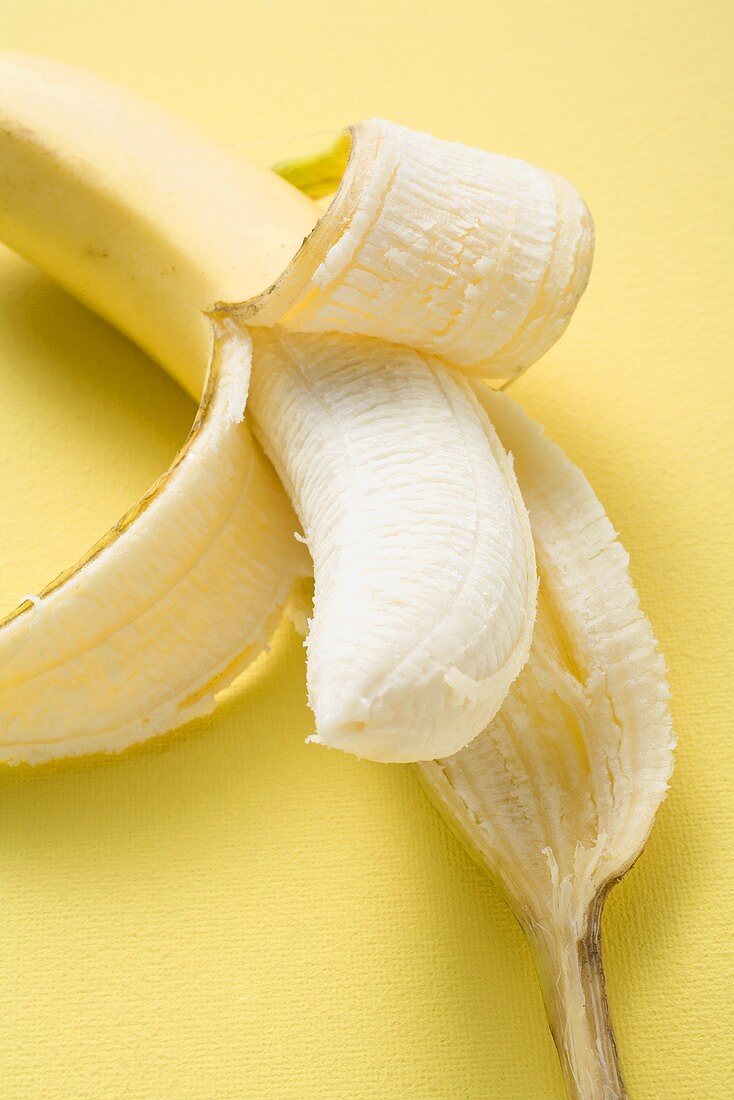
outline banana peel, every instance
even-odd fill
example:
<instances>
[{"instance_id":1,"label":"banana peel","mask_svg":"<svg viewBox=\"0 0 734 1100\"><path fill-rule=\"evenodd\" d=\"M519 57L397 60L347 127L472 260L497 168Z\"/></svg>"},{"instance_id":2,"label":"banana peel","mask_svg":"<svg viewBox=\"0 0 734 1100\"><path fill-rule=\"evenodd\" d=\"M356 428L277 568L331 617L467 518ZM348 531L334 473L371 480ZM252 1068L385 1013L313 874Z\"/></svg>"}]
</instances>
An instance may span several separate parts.
<instances>
[{"instance_id":1,"label":"banana peel","mask_svg":"<svg viewBox=\"0 0 734 1100\"><path fill-rule=\"evenodd\" d=\"M519 484L532 518L540 582L538 614L530 657L498 715L470 745L451 758L417 765L418 774L432 801L499 885L530 943L570 1097L574 1100L619 1100L626 1096L606 996L600 941L602 908L609 890L640 856L672 774L674 742L665 665L630 578L628 556L586 478L509 397L485 391L482 395L503 445L513 454Z\"/></svg>"}]
</instances>

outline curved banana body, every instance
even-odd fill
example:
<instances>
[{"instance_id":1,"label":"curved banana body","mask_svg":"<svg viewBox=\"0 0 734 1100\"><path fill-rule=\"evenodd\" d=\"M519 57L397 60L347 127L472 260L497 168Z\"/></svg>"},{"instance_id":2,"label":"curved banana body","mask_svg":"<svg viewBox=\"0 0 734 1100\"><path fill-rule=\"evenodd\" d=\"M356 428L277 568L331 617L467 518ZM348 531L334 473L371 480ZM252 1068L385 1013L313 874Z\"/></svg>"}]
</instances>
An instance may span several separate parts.
<instances>
[{"instance_id":1,"label":"curved banana body","mask_svg":"<svg viewBox=\"0 0 734 1100\"><path fill-rule=\"evenodd\" d=\"M496 711L528 656L535 608L535 566L527 515L509 461L470 385L438 360L403 347L363 338L290 333L277 328L253 330L256 363L249 407L256 430L298 509L315 568L315 602L307 644L309 700L316 719L317 741L366 757L394 762L431 757L441 743L458 750L474 736L487 713ZM403 731L415 731L408 742Z\"/></svg>"},{"instance_id":2,"label":"curved banana body","mask_svg":"<svg viewBox=\"0 0 734 1100\"><path fill-rule=\"evenodd\" d=\"M319 739L376 759L413 760L452 753L486 725L527 656L534 613L535 573L528 523L509 464L473 394L452 372L452 361L467 370L517 370L559 333L584 285L591 259L591 229L583 204L544 173L374 121L355 128L345 179L325 217L287 182L228 153L126 91L54 63L7 55L0 60L0 236L145 347L193 394L200 389L212 348L211 304L226 301L214 320L222 341L193 440L147 497L92 556L0 626L0 753L16 760L120 746L183 721L262 642L306 564L292 536L297 522L242 420L250 363L249 326L256 339L253 385L258 432L291 492L315 559L317 586L309 677ZM422 178L439 152L443 189L432 221L430 190L439 178ZM190 606L190 584L198 602L181 633L171 630L171 607ZM355 483L345 480L353 431L359 433L360 464L351 460ZM391 405L406 415L400 433L386 412ZM348 498L358 482L363 521ZM213 600L228 626L203 611ZM363 653L345 677L347 654ZM69 614L63 603L91 594ZM168 677L172 663L182 670L174 684ZM380 342L414 344L420 353Z\"/></svg>"},{"instance_id":3,"label":"curved banana body","mask_svg":"<svg viewBox=\"0 0 734 1100\"><path fill-rule=\"evenodd\" d=\"M36 265L147 351L199 402L212 352L212 328L205 311L219 298L237 300L254 295L277 279L320 216L316 205L286 182L206 138L191 126L135 94L84 71L32 56L0 53L0 239Z\"/></svg>"}]
</instances>

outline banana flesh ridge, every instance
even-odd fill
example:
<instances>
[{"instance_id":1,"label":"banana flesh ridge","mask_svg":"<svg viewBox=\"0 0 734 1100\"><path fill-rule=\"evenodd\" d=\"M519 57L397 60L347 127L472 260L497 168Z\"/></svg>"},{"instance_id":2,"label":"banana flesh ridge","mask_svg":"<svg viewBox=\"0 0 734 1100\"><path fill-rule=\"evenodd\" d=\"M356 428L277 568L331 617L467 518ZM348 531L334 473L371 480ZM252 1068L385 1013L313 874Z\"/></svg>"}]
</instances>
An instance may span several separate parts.
<instances>
[{"instance_id":1,"label":"banana flesh ridge","mask_svg":"<svg viewBox=\"0 0 734 1100\"><path fill-rule=\"evenodd\" d=\"M438 744L464 745L480 728L488 711L495 713L528 655L534 617L536 568L527 516L509 461L469 383L438 360L409 349L364 338L293 333L278 329L253 329L256 364L249 407L255 430L295 502L314 561L316 597L308 641L308 687L320 743L379 760L403 761L430 756ZM407 743L405 729L416 731Z\"/></svg>"}]
</instances>

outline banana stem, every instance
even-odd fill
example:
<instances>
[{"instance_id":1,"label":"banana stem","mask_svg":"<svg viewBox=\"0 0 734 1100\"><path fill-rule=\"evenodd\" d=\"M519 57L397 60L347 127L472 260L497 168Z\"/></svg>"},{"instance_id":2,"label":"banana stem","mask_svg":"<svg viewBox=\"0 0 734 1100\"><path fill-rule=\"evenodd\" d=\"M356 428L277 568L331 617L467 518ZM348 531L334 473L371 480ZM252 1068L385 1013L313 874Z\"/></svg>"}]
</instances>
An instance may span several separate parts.
<instances>
[{"instance_id":1,"label":"banana stem","mask_svg":"<svg viewBox=\"0 0 734 1100\"><path fill-rule=\"evenodd\" d=\"M585 934L579 939L567 929L554 929L534 924L528 932L543 993L548 1020L559 1055L570 1100L629 1100L622 1076L608 1005L600 942L600 921L604 898L600 896L592 906Z\"/></svg>"}]
</instances>

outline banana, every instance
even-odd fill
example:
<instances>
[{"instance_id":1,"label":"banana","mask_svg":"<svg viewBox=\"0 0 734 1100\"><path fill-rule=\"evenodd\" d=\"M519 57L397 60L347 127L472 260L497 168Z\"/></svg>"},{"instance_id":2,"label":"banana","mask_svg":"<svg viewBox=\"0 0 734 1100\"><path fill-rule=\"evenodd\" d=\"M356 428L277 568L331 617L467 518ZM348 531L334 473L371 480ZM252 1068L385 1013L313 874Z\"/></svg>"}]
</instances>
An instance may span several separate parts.
<instances>
[{"instance_id":1,"label":"banana","mask_svg":"<svg viewBox=\"0 0 734 1100\"><path fill-rule=\"evenodd\" d=\"M39 759L94 749L111 750L173 726L212 703L213 695L262 645L307 566L294 537L297 521L242 417L250 380L258 435L290 491L316 565L316 607L307 658L317 740L375 759L414 760L454 753L491 720L529 651L536 587L532 542L514 474L476 397L456 371L506 377L522 369L560 335L588 277L594 241L588 211L571 187L530 166L466 149L374 119L351 129L344 178L325 214L287 182L234 156L128 92L55 63L6 54L0 64L0 236L138 342L193 394L206 390L193 435L169 472L86 560L0 624L0 751L8 760ZM189 610L178 631L170 623L182 606Z\"/></svg>"},{"instance_id":2,"label":"banana","mask_svg":"<svg viewBox=\"0 0 734 1100\"><path fill-rule=\"evenodd\" d=\"M531 655L498 715L471 744L450 758L418 765L418 772L433 801L468 844L480 863L497 879L532 946L552 1028L571 1096L580 1100L614 1100L625 1096L606 1000L599 942L601 909L608 888L625 873L641 852L672 773L674 744L664 663L630 578L627 555L585 477L509 398L476 388L505 448L514 454L518 482L531 514L540 578L540 599Z\"/></svg>"}]
</instances>

